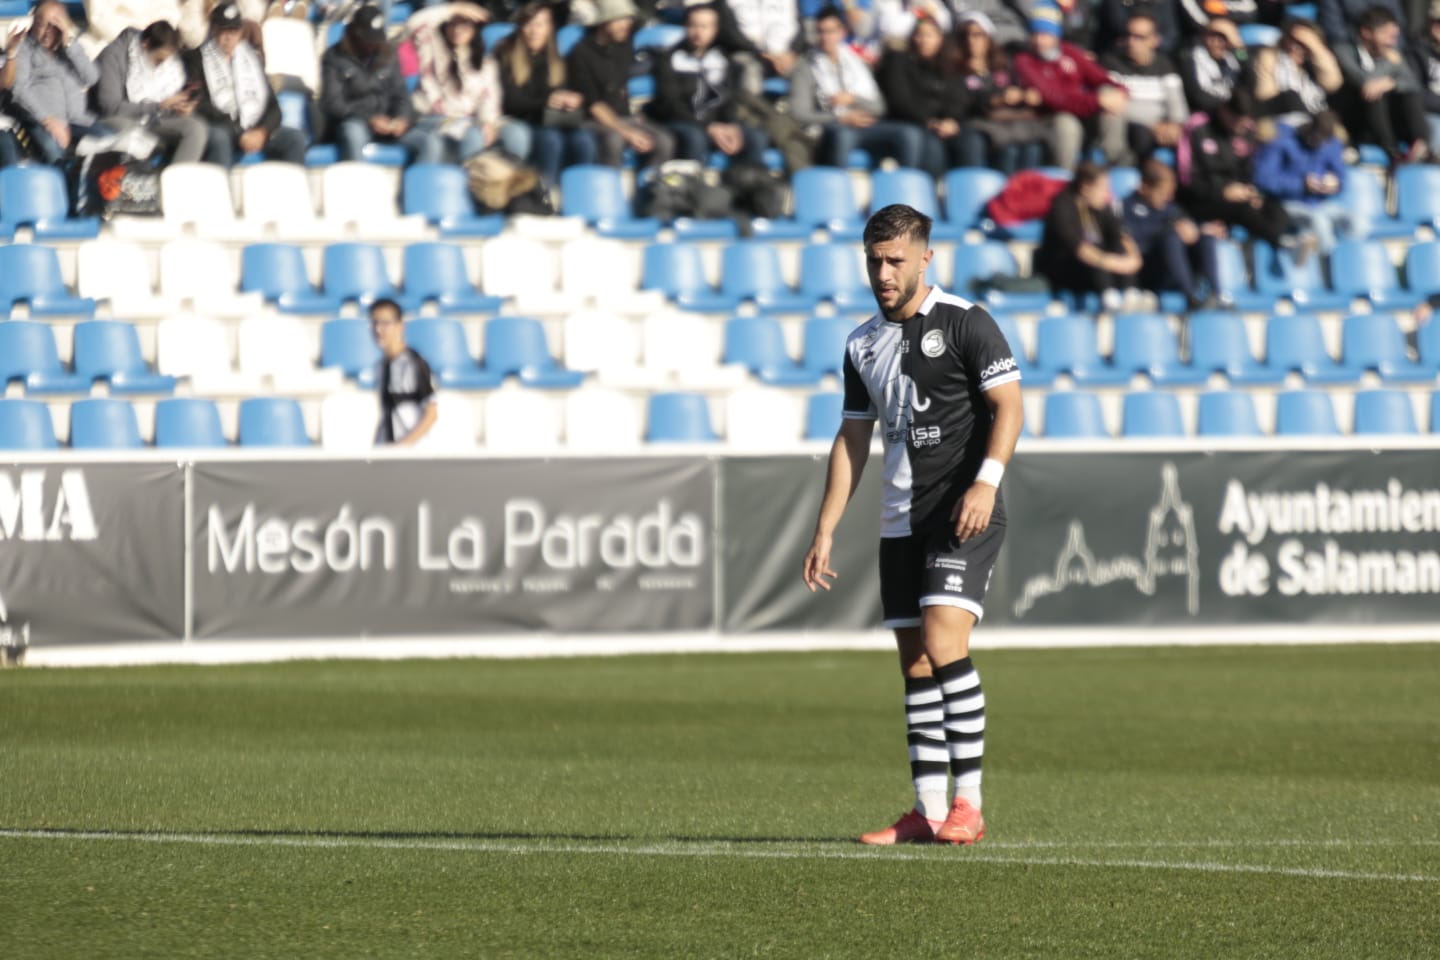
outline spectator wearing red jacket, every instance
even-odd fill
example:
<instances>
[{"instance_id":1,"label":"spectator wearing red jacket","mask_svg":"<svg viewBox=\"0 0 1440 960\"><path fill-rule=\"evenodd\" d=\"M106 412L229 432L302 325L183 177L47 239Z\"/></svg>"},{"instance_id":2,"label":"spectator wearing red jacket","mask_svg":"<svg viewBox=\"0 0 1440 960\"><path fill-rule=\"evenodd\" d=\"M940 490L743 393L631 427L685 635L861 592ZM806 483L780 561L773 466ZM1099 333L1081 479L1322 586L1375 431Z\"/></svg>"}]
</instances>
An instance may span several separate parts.
<instances>
[{"instance_id":1,"label":"spectator wearing red jacket","mask_svg":"<svg viewBox=\"0 0 1440 960\"><path fill-rule=\"evenodd\" d=\"M1124 113L1128 98L1126 89L1082 50L1061 40L1062 27L1059 12L1050 6L1035 9L1031 23L1031 46L1016 55L1015 68L1021 84L1039 90L1043 106L1055 117L1055 164L1070 169L1074 168L1088 140L1098 144L1110 164L1130 162Z\"/></svg>"}]
</instances>

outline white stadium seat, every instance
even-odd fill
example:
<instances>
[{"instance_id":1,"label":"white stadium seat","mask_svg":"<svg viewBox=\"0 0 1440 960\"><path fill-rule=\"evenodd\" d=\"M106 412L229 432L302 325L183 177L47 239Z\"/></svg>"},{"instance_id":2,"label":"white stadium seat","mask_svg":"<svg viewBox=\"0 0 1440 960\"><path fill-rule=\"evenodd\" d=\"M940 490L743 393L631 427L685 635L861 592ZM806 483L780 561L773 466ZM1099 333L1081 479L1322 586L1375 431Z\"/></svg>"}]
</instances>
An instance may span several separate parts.
<instances>
[{"instance_id":1,"label":"white stadium seat","mask_svg":"<svg viewBox=\"0 0 1440 960\"><path fill-rule=\"evenodd\" d=\"M326 167L322 174L322 202L323 218L326 223L369 242L399 241L419 239L428 235L428 226L422 214L403 216L398 207L399 182L394 170L380 165L363 162L341 162Z\"/></svg>"},{"instance_id":2,"label":"white stadium seat","mask_svg":"<svg viewBox=\"0 0 1440 960\"><path fill-rule=\"evenodd\" d=\"M256 392L260 386L258 378L244 376L235 369L231 328L217 319L176 313L161 320L156 329L156 356L158 373L190 379L192 392L199 396L242 395Z\"/></svg>"},{"instance_id":3,"label":"white stadium seat","mask_svg":"<svg viewBox=\"0 0 1440 960\"><path fill-rule=\"evenodd\" d=\"M549 392L508 383L500 389L487 395L484 402L484 448L497 452L534 452L553 451L560 446L561 418L556 399Z\"/></svg>"},{"instance_id":4,"label":"white stadium seat","mask_svg":"<svg viewBox=\"0 0 1440 960\"><path fill-rule=\"evenodd\" d=\"M240 371L247 376L269 381L274 392L290 394L328 394L336 391L343 385L344 375L339 368L318 368L319 342L318 327L306 324L292 315L260 314L244 319L238 329L238 354Z\"/></svg>"},{"instance_id":5,"label":"white stadium seat","mask_svg":"<svg viewBox=\"0 0 1440 960\"><path fill-rule=\"evenodd\" d=\"M375 391L351 391L328 394L321 403L320 418L320 443L326 452L357 453L367 452L373 448L379 413L378 395Z\"/></svg>"},{"instance_id":6,"label":"white stadium seat","mask_svg":"<svg viewBox=\"0 0 1440 960\"><path fill-rule=\"evenodd\" d=\"M755 450L790 450L799 442L802 432L801 409L795 397L787 391L759 386L744 386L726 394L724 409L725 423L723 432L730 447Z\"/></svg>"},{"instance_id":7,"label":"white stadium seat","mask_svg":"<svg viewBox=\"0 0 1440 960\"><path fill-rule=\"evenodd\" d=\"M150 258L142 246L128 242L109 239L82 242L76 252L77 292L79 296L109 302L111 315L131 319L143 317L162 317L170 311L170 305L156 293Z\"/></svg>"},{"instance_id":8,"label":"white stadium seat","mask_svg":"<svg viewBox=\"0 0 1440 960\"><path fill-rule=\"evenodd\" d=\"M562 358L567 369L596 374L604 385L620 387L637 387L656 386L665 383L665 375L652 372L641 366L640 325L613 314L599 311L581 311L565 317L562 334Z\"/></svg>"},{"instance_id":9,"label":"white stadium seat","mask_svg":"<svg viewBox=\"0 0 1440 960\"><path fill-rule=\"evenodd\" d=\"M648 316L644 322L644 365L647 371L688 390L719 390L735 388L748 382L748 372L740 365L722 365L720 361L723 332L721 326L699 315L670 311Z\"/></svg>"},{"instance_id":10,"label":"white stadium seat","mask_svg":"<svg viewBox=\"0 0 1440 960\"><path fill-rule=\"evenodd\" d=\"M597 453L608 453L629 451L641 446L643 427L640 405L635 399L619 391L596 386L587 386L570 392L565 398L565 437L567 448Z\"/></svg>"},{"instance_id":11,"label":"white stadium seat","mask_svg":"<svg viewBox=\"0 0 1440 960\"><path fill-rule=\"evenodd\" d=\"M328 223L317 217L306 168L297 164L268 161L241 168L241 206L245 223L274 233L280 239L294 242L339 240L345 237L343 226Z\"/></svg>"},{"instance_id":12,"label":"white stadium seat","mask_svg":"<svg viewBox=\"0 0 1440 960\"><path fill-rule=\"evenodd\" d=\"M319 58L316 49L314 29L307 20L272 16L262 22L262 32L266 71L269 76L287 76L296 78L312 93L320 91Z\"/></svg>"},{"instance_id":13,"label":"white stadium seat","mask_svg":"<svg viewBox=\"0 0 1440 960\"><path fill-rule=\"evenodd\" d=\"M226 317L242 317L252 315L263 308L263 298L257 293L240 293L237 255L215 242L189 239L167 242L160 250L160 293L166 300L182 305L198 314Z\"/></svg>"}]
</instances>

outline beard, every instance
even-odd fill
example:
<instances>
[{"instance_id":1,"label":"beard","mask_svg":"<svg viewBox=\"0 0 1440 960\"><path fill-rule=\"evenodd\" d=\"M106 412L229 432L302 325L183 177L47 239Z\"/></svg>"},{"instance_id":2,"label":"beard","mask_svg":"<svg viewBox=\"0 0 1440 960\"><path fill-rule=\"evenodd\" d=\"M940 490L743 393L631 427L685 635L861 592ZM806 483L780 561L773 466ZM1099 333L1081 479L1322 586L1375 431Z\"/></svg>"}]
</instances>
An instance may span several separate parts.
<instances>
[{"instance_id":1,"label":"beard","mask_svg":"<svg viewBox=\"0 0 1440 960\"><path fill-rule=\"evenodd\" d=\"M897 286L897 298L892 307L887 308L882 300L879 292L875 291L875 297L881 312L888 316L894 311L898 311L913 298L919 287L920 277L918 272L915 276Z\"/></svg>"}]
</instances>

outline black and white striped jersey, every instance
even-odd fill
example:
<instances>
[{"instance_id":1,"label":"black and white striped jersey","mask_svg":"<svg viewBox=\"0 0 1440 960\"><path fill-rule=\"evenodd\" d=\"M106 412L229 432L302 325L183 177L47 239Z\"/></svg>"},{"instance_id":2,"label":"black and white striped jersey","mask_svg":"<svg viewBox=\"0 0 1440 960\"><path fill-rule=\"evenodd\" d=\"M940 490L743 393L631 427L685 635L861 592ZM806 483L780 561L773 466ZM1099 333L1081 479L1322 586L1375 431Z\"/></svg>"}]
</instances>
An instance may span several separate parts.
<instances>
[{"instance_id":1,"label":"black and white striped jersey","mask_svg":"<svg viewBox=\"0 0 1440 960\"><path fill-rule=\"evenodd\" d=\"M933 286L914 317L895 323L878 314L852 332L847 341L844 362L844 418L880 420L884 454L882 537L903 537L946 520L955 502L972 483L988 449L992 416L982 394L991 388L1020 379L1020 372L1008 342L987 310ZM997 494L993 521L1005 523L1003 502Z\"/></svg>"}]
</instances>

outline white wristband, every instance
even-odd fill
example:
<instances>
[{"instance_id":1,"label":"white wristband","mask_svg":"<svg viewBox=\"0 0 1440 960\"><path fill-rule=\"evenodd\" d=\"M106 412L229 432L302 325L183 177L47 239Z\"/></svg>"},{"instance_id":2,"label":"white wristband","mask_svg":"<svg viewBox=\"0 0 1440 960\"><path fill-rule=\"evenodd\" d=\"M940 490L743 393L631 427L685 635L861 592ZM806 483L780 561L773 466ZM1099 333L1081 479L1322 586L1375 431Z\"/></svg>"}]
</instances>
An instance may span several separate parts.
<instances>
[{"instance_id":1,"label":"white wristband","mask_svg":"<svg viewBox=\"0 0 1440 960\"><path fill-rule=\"evenodd\" d=\"M983 482L998 488L1005 471L1005 464L992 458L985 458L976 476L976 482Z\"/></svg>"}]
</instances>

